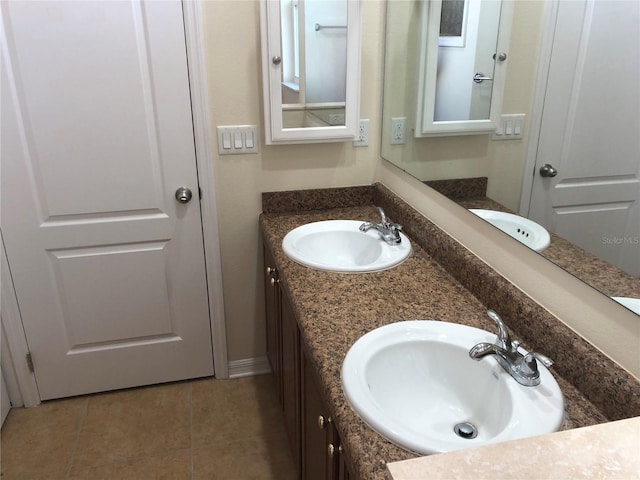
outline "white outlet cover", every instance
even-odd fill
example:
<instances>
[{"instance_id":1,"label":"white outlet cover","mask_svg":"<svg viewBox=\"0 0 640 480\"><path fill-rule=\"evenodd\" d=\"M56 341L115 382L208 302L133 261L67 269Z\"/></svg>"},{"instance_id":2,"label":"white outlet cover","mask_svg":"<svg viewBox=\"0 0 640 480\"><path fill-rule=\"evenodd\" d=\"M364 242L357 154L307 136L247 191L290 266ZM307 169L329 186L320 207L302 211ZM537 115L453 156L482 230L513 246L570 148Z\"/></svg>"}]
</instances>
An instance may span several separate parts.
<instances>
[{"instance_id":1,"label":"white outlet cover","mask_svg":"<svg viewBox=\"0 0 640 480\"><path fill-rule=\"evenodd\" d=\"M369 146L369 119L360 119L358 129L356 132L356 136L353 142L353 146L360 147Z\"/></svg>"},{"instance_id":2,"label":"white outlet cover","mask_svg":"<svg viewBox=\"0 0 640 480\"><path fill-rule=\"evenodd\" d=\"M406 144L406 117L393 117L391 120L391 125L390 144L395 145Z\"/></svg>"}]
</instances>

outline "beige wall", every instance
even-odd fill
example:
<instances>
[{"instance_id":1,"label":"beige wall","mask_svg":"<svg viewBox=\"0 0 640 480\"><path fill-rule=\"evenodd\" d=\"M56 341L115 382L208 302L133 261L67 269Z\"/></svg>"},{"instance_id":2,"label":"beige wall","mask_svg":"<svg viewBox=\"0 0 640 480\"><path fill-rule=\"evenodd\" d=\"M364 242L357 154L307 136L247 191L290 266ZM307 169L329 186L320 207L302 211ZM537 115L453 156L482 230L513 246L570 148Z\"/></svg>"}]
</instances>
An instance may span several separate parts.
<instances>
[{"instance_id":1,"label":"beige wall","mask_svg":"<svg viewBox=\"0 0 640 480\"><path fill-rule=\"evenodd\" d=\"M370 118L370 147L355 148L349 143L267 147L262 145L259 155L233 156L214 156L222 261L229 360L264 356L264 324L258 217L261 210L260 193L266 191L360 185L381 181L446 231L453 235L501 273L636 376L640 378L640 360L637 353L640 342L640 324L637 317L516 242L512 242L488 225L422 185L415 179L380 159L379 145L384 19L384 1L362 0L363 26L361 118ZM212 125L256 124L263 130L259 52L259 7L257 1L216 1L204 2L204 14ZM507 90L505 104L528 107L531 97L519 96L517 86ZM524 151L515 153L505 144L500 162L521 162ZM440 146L443 155L450 155L453 147L444 140Z\"/></svg>"},{"instance_id":2,"label":"beige wall","mask_svg":"<svg viewBox=\"0 0 640 480\"><path fill-rule=\"evenodd\" d=\"M363 32L362 65L361 118L370 118L371 143L369 147L354 148L350 142L327 144L272 146L261 145L258 155L213 156L220 230L228 353L230 361L261 356L265 351L263 306L258 217L261 211L260 192L372 184L379 160L379 113L381 108L382 56L384 21L384 2L364 0L362 4ZM261 92L259 2L245 0L216 0L203 3L204 24L212 129L217 125L257 124L263 136L263 118Z\"/></svg>"}]
</instances>

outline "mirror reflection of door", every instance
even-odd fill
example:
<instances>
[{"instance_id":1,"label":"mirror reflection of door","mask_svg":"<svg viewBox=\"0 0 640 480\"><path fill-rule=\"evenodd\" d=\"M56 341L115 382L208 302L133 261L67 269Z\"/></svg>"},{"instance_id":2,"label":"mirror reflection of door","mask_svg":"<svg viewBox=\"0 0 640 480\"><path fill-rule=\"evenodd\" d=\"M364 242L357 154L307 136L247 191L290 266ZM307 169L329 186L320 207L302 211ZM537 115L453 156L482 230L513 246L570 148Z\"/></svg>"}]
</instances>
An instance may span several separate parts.
<instances>
[{"instance_id":1,"label":"mirror reflection of door","mask_svg":"<svg viewBox=\"0 0 640 480\"><path fill-rule=\"evenodd\" d=\"M282 76L283 123L285 128L295 128L345 125L345 116L347 53L347 0L280 0L281 12Z\"/></svg>"},{"instance_id":2,"label":"mirror reflection of door","mask_svg":"<svg viewBox=\"0 0 640 480\"><path fill-rule=\"evenodd\" d=\"M493 57L496 52L501 2L497 0L443 0L441 13L434 121L489 120L495 61Z\"/></svg>"}]
</instances>

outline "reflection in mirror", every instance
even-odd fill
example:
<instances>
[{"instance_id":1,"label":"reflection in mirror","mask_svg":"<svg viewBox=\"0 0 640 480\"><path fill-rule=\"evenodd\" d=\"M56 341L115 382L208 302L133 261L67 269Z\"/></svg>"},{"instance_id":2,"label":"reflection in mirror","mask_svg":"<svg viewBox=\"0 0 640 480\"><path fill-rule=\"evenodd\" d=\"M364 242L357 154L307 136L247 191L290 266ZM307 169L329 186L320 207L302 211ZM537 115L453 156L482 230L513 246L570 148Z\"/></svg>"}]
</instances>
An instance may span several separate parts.
<instances>
[{"instance_id":1,"label":"reflection in mirror","mask_svg":"<svg viewBox=\"0 0 640 480\"><path fill-rule=\"evenodd\" d=\"M501 1L442 0L439 36L434 121L489 120L494 76L495 55L497 46Z\"/></svg>"},{"instance_id":2,"label":"reflection in mirror","mask_svg":"<svg viewBox=\"0 0 640 480\"><path fill-rule=\"evenodd\" d=\"M346 141L354 139L359 119L360 58L360 0L260 0L261 24L263 91L265 120L265 141L267 145L278 144Z\"/></svg>"},{"instance_id":3,"label":"reflection in mirror","mask_svg":"<svg viewBox=\"0 0 640 480\"><path fill-rule=\"evenodd\" d=\"M280 0L282 59L282 107L283 123L286 128L345 125L345 117L347 50L347 0Z\"/></svg>"},{"instance_id":4,"label":"reflection in mirror","mask_svg":"<svg viewBox=\"0 0 640 480\"><path fill-rule=\"evenodd\" d=\"M464 38L466 19L468 8L470 2L466 0L443 0L441 12L440 28L439 33L440 37L439 46L449 45L451 46L455 45L459 46L464 45Z\"/></svg>"},{"instance_id":5,"label":"reflection in mirror","mask_svg":"<svg viewBox=\"0 0 640 480\"><path fill-rule=\"evenodd\" d=\"M415 136L419 137L457 133L482 133L494 131L501 106L502 91L506 72L506 47L510 34L511 1L489 0L432 0L428 2L420 2L419 14L418 101ZM389 5L389 10L398 8Z\"/></svg>"},{"instance_id":6,"label":"reflection in mirror","mask_svg":"<svg viewBox=\"0 0 640 480\"><path fill-rule=\"evenodd\" d=\"M406 113L419 99L414 62L408 61L415 52L421 32L419 19L421 1L388 2L385 54L385 68L381 151L384 158L467 209L488 209L516 213L535 221L551 232L551 244L542 255L610 297L640 298L640 141L637 134L640 128L640 116L636 103L627 100L640 97L640 3L575 0L560 0L556 2L515 2L509 56L518 60L510 65L508 82L505 86L504 110L527 114L521 140L499 141L488 135L418 138L410 134L412 118ZM628 40L612 55L606 35L588 39L579 36L593 32L604 32L603 28L623 32ZM532 215L537 197L554 202L545 209L554 222L547 223L544 217ZM572 59L563 58L568 49L553 49L555 41L566 41L577 47ZM542 166L549 162L559 173L550 177ZM406 121L406 136L397 135L394 126L401 124ZM605 72L610 81L604 83L594 72ZM567 163L571 158L578 159L577 164ZM616 18L615 23L599 19ZM562 25L554 37L556 24Z\"/></svg>"}]
</instances>

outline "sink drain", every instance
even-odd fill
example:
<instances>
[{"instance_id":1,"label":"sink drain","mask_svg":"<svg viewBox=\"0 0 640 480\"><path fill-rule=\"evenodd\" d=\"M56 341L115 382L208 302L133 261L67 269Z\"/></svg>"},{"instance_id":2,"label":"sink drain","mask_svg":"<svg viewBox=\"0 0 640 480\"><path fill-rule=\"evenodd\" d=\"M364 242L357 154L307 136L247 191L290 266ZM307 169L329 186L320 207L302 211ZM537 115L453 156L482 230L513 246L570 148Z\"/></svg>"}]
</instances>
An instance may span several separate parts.
<instances>
[{"instance_id":1,"label":"sink drain","mask_svg":"<svg viewBox=\"0 0 640 480\"><path fill-rule=\"evenodd\" d=\"M466 439L471 439L475 438L478 434L477 429L474 425L468 422L463 422L454 426L454 432L460 437Z\"/></svg>"}]
</instances>

